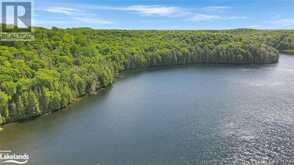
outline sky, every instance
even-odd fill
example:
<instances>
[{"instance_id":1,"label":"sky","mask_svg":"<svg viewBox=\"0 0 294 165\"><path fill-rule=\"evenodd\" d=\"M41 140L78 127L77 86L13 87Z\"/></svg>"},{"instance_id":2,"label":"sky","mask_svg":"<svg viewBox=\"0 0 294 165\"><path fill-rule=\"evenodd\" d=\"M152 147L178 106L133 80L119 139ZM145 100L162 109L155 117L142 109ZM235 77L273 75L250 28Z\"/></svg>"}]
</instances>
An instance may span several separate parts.
<instances>
[{"instance_id":1,"label":"sky","mask_svg":"<svg viewBox=\"0 0 294 165\"><path fill-rule=\"evenodd\" d=\"M228 29L243 28L266 29L294 29L294 0L81 0L35 0L33 9L34 13L33 25L36 26L50 27L54 26L63 28L76 27L89 27L97 29Z\"/></svg>"}]
</instances>

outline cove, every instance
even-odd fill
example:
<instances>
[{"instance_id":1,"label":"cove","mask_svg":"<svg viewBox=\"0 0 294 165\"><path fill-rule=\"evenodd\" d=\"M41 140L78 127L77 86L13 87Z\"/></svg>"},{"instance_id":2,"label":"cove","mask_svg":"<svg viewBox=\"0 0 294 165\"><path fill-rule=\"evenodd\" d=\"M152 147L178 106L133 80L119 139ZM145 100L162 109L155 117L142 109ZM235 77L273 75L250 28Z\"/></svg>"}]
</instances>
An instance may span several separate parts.
<instances>
[{"instance_id":1,"label":"cove","mask_svg":"<svg viewBox=\"0 0 294 165\"><path fill-rule=\"evenodd\" d=\"M119 165L140 164L162 165L193 164L245 164L266 162L271 163L290 163L294 158L293 150L294 146L294 113L293 109L294 105L294 57L281 55L279 63L259 66L255 65L236 66L232 65L201 65L151 69L144 72L131 72L127 73L109 89L99 95L86 98L79 103L63 111L22 123L14 123L6 125L0 133L0 143L1 149L14 151L20 153L29 153L31 157L30 164L84 164Z\"/></svg>"}]
</instances>

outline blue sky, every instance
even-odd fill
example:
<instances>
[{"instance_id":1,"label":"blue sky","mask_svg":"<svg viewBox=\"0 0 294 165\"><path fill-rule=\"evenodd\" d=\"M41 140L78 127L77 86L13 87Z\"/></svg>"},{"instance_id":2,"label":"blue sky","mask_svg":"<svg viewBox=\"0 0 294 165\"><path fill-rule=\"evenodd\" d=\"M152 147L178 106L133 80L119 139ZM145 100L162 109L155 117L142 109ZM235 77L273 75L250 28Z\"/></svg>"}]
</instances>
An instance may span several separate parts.
<instances>
[{"instance_id":1,"label":"blue sky","mask_svg":"<svg viewBox=\"0 0 294 165\"><path fill-rule=\"evenodd\" d=\"M220 29L243 28L270 29L293 29L294 25L294 0L160 0L85 0L81 1L75 0L40 0L34 2L34 25L49 27L53 26L62 27L90 27L100 29Z\"/></svg>"}]
</instances>

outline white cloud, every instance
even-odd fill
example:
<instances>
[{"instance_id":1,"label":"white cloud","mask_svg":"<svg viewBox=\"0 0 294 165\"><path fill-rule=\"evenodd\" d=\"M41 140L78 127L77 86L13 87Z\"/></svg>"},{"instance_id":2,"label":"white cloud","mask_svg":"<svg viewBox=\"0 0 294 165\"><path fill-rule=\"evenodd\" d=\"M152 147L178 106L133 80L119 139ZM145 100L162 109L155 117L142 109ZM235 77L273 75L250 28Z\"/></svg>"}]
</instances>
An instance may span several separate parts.
<instances>
[{"instance_id":1,"label":"white cloud","mask_svg":"<svg viewBox=\"0 0 294 165\"><path fill-rule=\"evenodd\" d=\"M226 20L241 20L248 19L248 17L242 16L231 16L227 17L223 17L225 21Z\"/></svg>"},{"instance_id":2,"label":"white cloud","mask_svg":"<svg viewBox=\"0 0 294 165\"><path fill-rule=\"evenodd\" d=\"M149 15L159 15L164 16L169 15L176 14L180 12L179 8L175 7L158 6L147 6L141 5L138 5L134 6L130 6L126 8L127 10L132 11L139 12L140 14Z\"/></svg>"},{"instance_id":3,"label":"white cloud","mask_svg":"<svg viewBox=\"0 0 294 165\"><path fill-rule=\"evenodd\" d=\"M199 14L197 14L193 16L190 20L195 21L209 21L216 20L220 20L223 18L221 16L213 15Z\"/></svg>"},{"instance_id":4,"label":"white cloud","mask_svg":"<svg viewBox=\"0 0 294 165\"><path fill-rule=\"evenodd\" d=\"M226 17L226 16L215 15L201 14L196 14L191 18L189 19L192 21L200 22L207 21L219 21L234 20L247 19L247 17L231 16Z\"/></svg>"},{"instance_id":5,"label":"white cloud","mask_svg":"<svg viewBox=\"0 0 294 165\"><path fill-rule=\"evenodd\" d=\"M220 11L232 8L228 6L208 6L203 8L199 8L197 13L192 12L198 9L184 8L176 6L152 5L141 5L119 6L106 6L84 5L69 5L69 7L62 7L56 6L48 7L44 10L51 13L58 13L66 15L71 17L71 19L85 23L94 24L111 24L112 22L108 20L100 19L95 17L96 14L101 12L101 10L109 11L128 12L145 16L154 16L174 18L181 18L184 20L199 22L210 21L223 21L236 20L247 19L247 17L237 16L223 16L225 15L213 11ZM213 12L215 14L209 14Z\"/></svg>"},{"instance_id":6,"label":"white cloud","mask_svg":"<svg viewBox=\"0 0 294 165\"><path fill-rule=\"evenodd\" d=\"M73 19L84 23L93 24L112 24L112 21L102 19L96 18L81 17L73 17Z\"/></svg>"},{"instance_id":7,"label":"white cloud","mask_svg":"<svg viewBox=\"0 0 294 165\"><path fill-rule=\"evenodd\" d=\"M200 14L195 14L188 9L179 7L171 6L150 5L133 5L131 6L118 7L112 6L98 6L92 7L92 9L97 10L108 10L119 11L134 12L142 15L149 16L161 16L176 17L185 18L186 20L197 21L221 21L234 20L247 19L247 17L239 16L230 16L214 15L199 13ZM218 11L222 11L232 8L228 6L208 6L208 7L201 8L203 9L207 12Z\"/></svg>"},{"instance_id":8,"label":"white cloud","mask_svg":"<svg viewBox=\"0 0 294 165\"><path fill-rule=\"evenodd\" d=\"M266 28L262 25L247 25L249 26L244 26L244 28L255 29L259 29Z\"/></svg>"},{"instance_id":9,"label":"white cloud","mask_svg":"<svg viewBox=\"0 0 294 165\"><path fill-rule=\"evenodd\" d=\"M214 11L221 12L232 8L229 6L209 6L202 8L206 11Z\"/></svg>"},{"instance_id":10,"label":"white cloud","mask_svg":"<svg viewBox=\"0 0 294 165\"><path fill-rule=\"evenodd\" d=\"M51 6L44 9L42 10L48 12L55 14L63 14L67 16L68 16L68 18L67 20L63 20L63 22L72 22L70 21L80 22L88 24L112 24L112 21L107 20L99 18L97 18L93 12L84 12L86 8L80 7L81 8L75 7L69 7L55 6ZM58 22L57 22L55 23L60 23Z\"/></svg>"},{"instance_id":11,"label":"white cloud","mask_svg":"<svg viewBox=\"0 0 294 165\"><path fill-rule=\"evenodd\" d=\"M92 9L99 10L107 10L120 11L135 12L142 15L149 16L163 16L174 17L191 18L188 20L197 21L203 21L222 20L230 20L247 19L247 17L235 16L228 16L214 15L206 14L198 13L200 14L195 14L188 9L173 6L169 6L151 5L150 6L146 5L133 5L131 6L118 7L108 6L98 6L92 7ZM207 10L219 11L224 10L232 8L228 6L209 6L204 8L203 9L207 12L209 11Z\"/></svg>"},{"instance_id":12,"label":"white cloud","mask_svg":"<svg viewBox=\"0 0 294 165\"><path fill-rule=\"evenodd\" d=\"M279 24L281 26L287 26L294 25L294 18L285 18L283 19L279 19L272 21L272 23L277 24Z\"/></svg>"},{"instance_id":13,"label":"white cloud","mask_svg":"<svg viewBox=\"0 0 294 165\"><path fill-rule=\"evenodd\" d=\"M56 13L68 15L71 15L75 13L80 11L80 10L73 8L61 7L55 6L51 6L53 7L49 7L43 10L51 13Z\"/></svg>"},{"instance_id":14,"label":"white cloud","mask_svg":"<svg viewBox=\"0 0 294 165\"><path fill-rule=\"evenodd\" d=\"M140 14L142 15L146 15L150 16L154 15L163 16L177 15L181 13L182 12L180 8L171 6L167 6L151 5L133 5L129 6L122 6L118 7L114 6L97 6L91 7L92 9L101 10L105 10L122 11L135 12Z\"/></svg>"}]
</instances>

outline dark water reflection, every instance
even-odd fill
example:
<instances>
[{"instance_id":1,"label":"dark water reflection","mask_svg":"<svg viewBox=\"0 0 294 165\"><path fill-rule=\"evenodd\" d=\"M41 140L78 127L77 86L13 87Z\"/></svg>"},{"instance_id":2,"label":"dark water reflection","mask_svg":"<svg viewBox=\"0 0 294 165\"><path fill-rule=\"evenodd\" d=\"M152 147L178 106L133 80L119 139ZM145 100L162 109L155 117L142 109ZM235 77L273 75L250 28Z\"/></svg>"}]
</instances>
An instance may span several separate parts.
<instances>
[{"instance_id":1,"label":"dark water reflection","mask_svg":"<svg viewBox=\"0 0 294 165\"><path fill-rule=\"evenodd\" d=\"M129 73L101 96L89 97L73 107L63 111L28 122L7 125L0 133L0 149L11 149L16 152L23 152L30 153L32 159L30 163L36 165L90 164L113 165L135 165L222 164L294 164L294 57L282 56L279 64L262 66L195 66L150 70L143 73Z\"/></svg>"}]
</instances>

